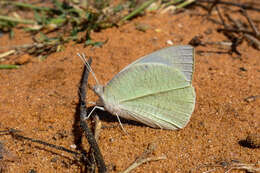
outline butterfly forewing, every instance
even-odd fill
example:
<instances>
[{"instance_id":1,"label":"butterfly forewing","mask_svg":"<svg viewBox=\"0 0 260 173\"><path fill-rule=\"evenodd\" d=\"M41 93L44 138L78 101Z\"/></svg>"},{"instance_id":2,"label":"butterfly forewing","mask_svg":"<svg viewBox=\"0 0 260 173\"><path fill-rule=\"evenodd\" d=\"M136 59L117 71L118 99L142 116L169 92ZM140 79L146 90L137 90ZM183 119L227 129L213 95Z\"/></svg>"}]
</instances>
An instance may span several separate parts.
<instances>
[{"instance_id":1,"label":"butterfly forewing","mask_svg":"<svg viewBox=\"0 0 260 173\"><path fill-rule=\"evenodd\" d=\"M122 71L107 84L104 89L104 100L105 104L109 104L124 110L134 117L131 119L139 119L141 122L150 126L168 129L175 129L184 127L189 120L195 104L195 92L190 82L180 70L178 69L163 63L149 62L137 63L126 68ZM118 116L125 116L119 112L118 112Z\"/></svg>"}]
</instances>

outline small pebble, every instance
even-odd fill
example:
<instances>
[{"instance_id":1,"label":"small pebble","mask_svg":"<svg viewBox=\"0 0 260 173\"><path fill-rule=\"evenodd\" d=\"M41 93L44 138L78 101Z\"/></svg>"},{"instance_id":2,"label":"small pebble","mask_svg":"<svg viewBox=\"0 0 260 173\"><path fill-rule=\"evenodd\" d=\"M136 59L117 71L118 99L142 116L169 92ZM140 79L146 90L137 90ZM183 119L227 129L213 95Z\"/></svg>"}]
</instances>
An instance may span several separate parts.
<instances>
[{"instance_id":1,"label":"small pebble","mask_svg":"<svg viewBox=\"0 0 260 173\"><path fill-rule=\"evenodd\" d=\"M253 148L259 148L260 146L260 135L258 134L249 134L246 139L246 143L250 145L252 149Z\"/></svg>"},{"instance_id":2,"label":"small pebble","mask_svg":"<svg viewBox=\"0 0 260 173\"><path fill-rule=\"evenodd\" d=\"M69 148L75 149L78 147L74 144L73 144L69 146L71 147Z\"/></svg>"},{"instance_id":3,"label":"small pebble","mask_svg":"<svg viewBox=\"0 0 260 173\"><path fill-rule=\"evenodd\" d=\"M31 56L29 54L25 54L21 56L16 60L15 64L20 65L26 64L26 63L30 62Z\"/></svg>"},{"instance_id":4,"label":"small pebble","mask_svg":"<svg viewBox=\"0 0 260 173\"><path fill-rule=\"evenodd\" d=\"M171 40L167 40L166 43L170 45L173 45L173 42Z\"/></svg>"}]
</instances>

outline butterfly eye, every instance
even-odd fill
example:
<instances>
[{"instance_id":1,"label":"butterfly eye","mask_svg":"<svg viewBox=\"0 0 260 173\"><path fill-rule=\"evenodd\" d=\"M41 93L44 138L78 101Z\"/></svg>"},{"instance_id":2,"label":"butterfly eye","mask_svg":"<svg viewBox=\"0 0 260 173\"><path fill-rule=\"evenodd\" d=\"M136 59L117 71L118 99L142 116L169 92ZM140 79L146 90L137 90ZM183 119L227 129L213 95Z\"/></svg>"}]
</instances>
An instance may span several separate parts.
<instances>
[{"instance_id":1,"label":"butterfly eye","mask_svg":"<svg viewBox=\"0 0 260 173\"><path fill-rule=\"evenodd\" d=\"M101 85L96 85L93 87L93 91L99 95L100 97L102 95L104 91L104 87Z\"/></svg>"}]
</instances>

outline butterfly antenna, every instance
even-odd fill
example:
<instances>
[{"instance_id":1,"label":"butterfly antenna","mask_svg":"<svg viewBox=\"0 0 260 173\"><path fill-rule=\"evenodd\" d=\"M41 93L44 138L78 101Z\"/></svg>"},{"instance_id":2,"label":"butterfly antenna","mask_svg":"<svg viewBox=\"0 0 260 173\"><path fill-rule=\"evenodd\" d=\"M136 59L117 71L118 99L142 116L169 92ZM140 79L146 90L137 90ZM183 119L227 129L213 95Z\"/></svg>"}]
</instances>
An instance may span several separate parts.
<instances>
[{"instance_id":1,"label":"butterfly antenna","mask_svg":"<svg viewBox=\"0 0 260 173\"><path fill-rule=\"evenodd\" d=\"M80 54L81 53L77 53L77 54L81 59L86 66L89 72L91 72L91 73L95 80L98 85L100 84L97 79L96 76L91 67L87 61L84 53Z\"/></svg>"}]
</instances>

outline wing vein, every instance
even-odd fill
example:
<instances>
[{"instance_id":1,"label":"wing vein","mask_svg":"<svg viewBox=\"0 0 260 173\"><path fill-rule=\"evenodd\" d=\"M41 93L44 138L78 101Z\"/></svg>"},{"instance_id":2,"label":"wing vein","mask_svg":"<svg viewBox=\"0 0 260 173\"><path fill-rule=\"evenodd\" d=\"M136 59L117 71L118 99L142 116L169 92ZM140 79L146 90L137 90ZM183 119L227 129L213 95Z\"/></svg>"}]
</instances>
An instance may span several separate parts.
<instances>
[{"instance_id":1,"label":"wing vein","mask_svg":"<svg viewBox=\"0 0 260 173\"><path fill-rule=\"evenodd\" d=\"M191 87L191 85L188 86L176 88L173 88L166 90L154 92L154 91L151 93L146 94L138 96L132 97L134 98L129 98L124 100L120 100L119 103L127 102L130 101L141 98L154 95L164 93L170 92L170 91L183 89L189 87Z\"/></svg>"}]
</instances>

